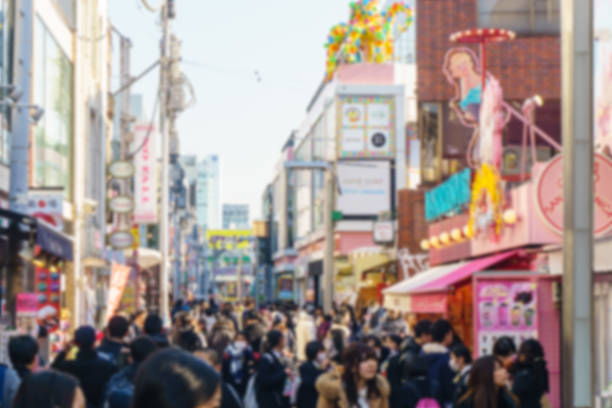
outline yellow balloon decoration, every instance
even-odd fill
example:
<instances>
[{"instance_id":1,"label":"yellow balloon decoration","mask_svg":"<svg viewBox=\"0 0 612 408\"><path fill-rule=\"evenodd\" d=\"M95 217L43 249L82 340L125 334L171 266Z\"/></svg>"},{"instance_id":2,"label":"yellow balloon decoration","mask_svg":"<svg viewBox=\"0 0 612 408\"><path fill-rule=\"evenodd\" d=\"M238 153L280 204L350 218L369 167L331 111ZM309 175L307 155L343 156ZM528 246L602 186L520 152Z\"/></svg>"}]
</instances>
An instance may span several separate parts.
<instances>
[{"instance_id":1,"label":"yellow balloon decoration","mask_svg":"<svg viewBox=\"0 0 612 408\"><path fill-rule=\"evenodd\" d=\"M350 3L351 13L349 23L341 23L333 26L329 33L326 45L327 51L327 57L326 68L327 80L331 80L337 68L339 62L348 63L368 62L383 63L391 60L394 52L392 29L399 15L404 15L405 19L399 26L399 31L405 31L413 21L412 9L403 2L396 2L382 12L379 0L361 0Z\"/></svg>"},{"instance_id":2,"label":"yellow balloon decoration","mask_svg":"<svg viewBox=\"0 0 612 408\"><path fill-rule=\"evenodd\" d=\"M499 236L503 220L503 193L500 176L495 168L487 164L483 164L476 174L472 186L472 198L470 206L470 217L468 225L468 230L472 232L481 232L488 227L494 227L495 234Z\"/></svg>"}]
</instances>

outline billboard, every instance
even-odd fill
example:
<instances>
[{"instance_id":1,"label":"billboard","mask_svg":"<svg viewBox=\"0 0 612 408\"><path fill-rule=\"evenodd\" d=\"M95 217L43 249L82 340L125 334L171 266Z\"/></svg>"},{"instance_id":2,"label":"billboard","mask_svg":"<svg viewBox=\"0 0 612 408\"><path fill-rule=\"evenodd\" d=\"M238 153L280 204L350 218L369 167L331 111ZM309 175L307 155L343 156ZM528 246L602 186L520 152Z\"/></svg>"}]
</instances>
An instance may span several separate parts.
<instances>
[{"instance_id":1,"label":"billboard","mask_svg":"<svg viewBox=\"0 0 612 408\"><path fill-rule=\"evenodd\" d=\"M134 180L134 201L133 222L136 224L153 224L157 223L158 213L157 209L158 195L158 178L156 168L157 164L155 152L156 129L148 124L136 124L134 127L134 141L132 144L132 149L137 152L134 156L134 165L135 169Z\"/></svg>"},{"instance_id":2,"label":"billboard","mask_svg":"<svg viewBox=\"0 0 612 408\"><path fill-rule=\"evenodd\" d=\"M395 106L394 97L388 96L352 97L339 97L337 106L338 118L337 124L338 128L338 157L343 158L393 158L395 142Z\"/></svg>"},{"instance_id":3,"label":"billboard","mask_svg":"<svg viewBox=\"0 0 612 408\"><path fill-rule=\"evenodd\" d=\"M337 169L338 181L341 193L338 195L337 206L337 210L341 211L344 216L373 216L383 212L391 210L391 169L390 162L369 160L368 161L358 160L338 161Z\"/></svg>"}]
</instances>

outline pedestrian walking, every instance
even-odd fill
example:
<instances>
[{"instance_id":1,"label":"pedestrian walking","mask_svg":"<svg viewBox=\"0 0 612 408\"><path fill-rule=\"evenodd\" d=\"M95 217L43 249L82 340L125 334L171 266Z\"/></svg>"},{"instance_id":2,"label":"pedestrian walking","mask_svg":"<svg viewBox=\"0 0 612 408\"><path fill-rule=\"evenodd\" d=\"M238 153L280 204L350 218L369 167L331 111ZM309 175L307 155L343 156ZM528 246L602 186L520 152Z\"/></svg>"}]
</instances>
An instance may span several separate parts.
<instances>
[{"instance_id":1,"label":"pedestrian walking","mask_svg":"<svg viewBox=\"0 0 612 408\"><path fill-rule=\"evenodd\" d=\"M431 395L428 374L428 368L426 364L424 356L420 354L416 354L406 361L402 373L401 381L395 385L395 390L392 391L390 402L391 408L412 408L419 407L419 403L427 407L439 407L438 401L433 400Z\"/></svg>"},{"instance_id":2,"label":"pedestrian walking","mask_svg":"<svg viewBox=\"0 0 612 408\"><path fill-rule=\"evenodd\" d=\"M77 378L84 393L88 406L94 408L101 408L103 403L105 390L109 380L117 371L117 366L107 359L101 357L94 348L96 333L92 326L82 326L75 331L74 339L74 343L78 348L78 352L75 360L67 360L67 352L72 348L72 344L58 354L51 367L69 374Z\"/></svg>"},{"instance_id":3,"label":"pedestrian walking","mask_svg":"<svg viewBox=\"0 0 612 408\"><path fill-rule=\"evenodd\" d=\"M422 349L422 353L428 368L428 377L431 396L439 403L441 407L450 407L453 403L453 382L454 374L450 367L450 353L449 348L453 341L453 331L452 327L448 321L443 319L439 319L431 326L431 332L432 342L424 345Z\"/></svg>"},{"instance_id":4,"label":"pedestrian walking","mask_svg":"<svg viewBox=\"0 0 612 408\"><path fill-rule=\"evenodd\" d=\"M262 356L259 362L255 383L256 397L258 406L264 408L287 408L289 405L289 394L285 391L289 388L287 384L291 381L292 374L285 361L283 354L285 347L285 337L282 332L276 330L272 330L267 334L264 348L265 352Z\"/></svg>"},{"instance_id":5,"label":"pedestrian walking","mask_svg":"<svg viewBox=\"0 0 612 408\"><path fill-rule=\"evenodd\" d=\"M326 351L321 342L317 341L311 341L306 346L305 353L307 361L302 364L299 368L299 375L300 381L297 393L297 408L316 408L318 397L318 393L315 386L316 382L321 375L326 371L329 366L329 362Z\"/></svg>"},{"instance_id":6,"label":"pedestrian walking","mask_svg":"<svg viewBox=\"0 0 612 408\"><path fill-rule=\"evenodd\" d=\"M146 360L142 365L135 380L133 401L132 408L220 408L221 396L221 379L219 374L209 365L192 355L179 349L168 348L155 353Z\"/></svg>"},{"instance_id":7,"label":"pedestrian walking","mask_svg":"<svg viewBox=\"0 0 612 408\"><path fill-rule=\"evenodd\" d=\"M223 367L222 371L224 381L232 385L242 399L244 397L249 379L253 375L255 368L255 360L253 351L247 341L246 336L243 332L239 332L232 343L226 349L223 359Z\"/></svg>"},{"instance_id":8,"label":"pedestrian walking","mask_svg":"<svg viewBox=\"0 0 612 408\"><path fill-rule=\"evenodd\" d=\"M386 379L378 373L377 357L373 349L362 343L352 343L345 351L343 362L343 369L335 369L319 377L316 385L319 395L318 408L346 408L355 407L388 408L390 391L389 385Z\"/></svg>"},{"instance_id":9,"label":"pedestrian walking","mask_svg":"<svg viewBox=\"0 0 612 408\"><path fill-rule=\"evenodd\" d=\"M495 341L493 349L493 355L498 358L507 370L514 364L516 357L517 352L517 348L513 339L507 336L502 336Z\"/></svg>"},{"instance_id":10,"label":"pedestrian walking","mask_svg":"<svg viewBox=\"0 0 612 408\"><path fill-rule=\"evenodd\" d=\"M550 402L547 395L549 391L549 377L542 345L536 339L528 339L521 344L518 353L518 357L516 362L512 369L514 376L512 391L519 398L521 408L546 408L550 407Z\"/></svg>"},{"instance_id":11,"label":"pedestrian walking","mask_svg":"<svg viewBox=\"0 0 612 408\"><path fill-rule=\"evenodd\" d=\"M22 382L14 401L13 408L86 408L86 402L84 394L80 387L77 379L69 375L52 370L46 370L29 376Z\"/></svg>"},{"instance_id":12,"label":"pedestrian walking","mask_svg":"<svg viewBox=\"0 0 612 408\"><path fill-rule=\"evenodd\" d=\"M242 400L238 393L232 385L226 382L222 382L221 408L243 408ZM211 348L194 351L194 356L200 358L211 366L220 374L222 370L222 361L220 356L217 351Z\"/></svg>"},{"instance_id":13,"label":"pedestrian walking","mask_svg":"<svg viewBox=\"0 0 612 408\"><path fill-rule=\"evenodd\" d=\"M8 346L8 353L13 368L17 373L22 381L33 372L37 362L37 355L39 350L38 341L29 335L21 335L19 336L11 337Z\"/></svg>"},{"instance_id":14,"label":"pedestrian walking","mask_svg":"<svg viewBox=\"0 0 612 408\"><path fill-rule=\"evenodd\" d=\"M14 399L20 385L21 381L19 376L16 371L4 364L0 364L0 408L12 408Z\"/></svg>"},{"instance_id":15,"label":"pedestrian walking","mask_svg":"<svg viewBox=\"0 0 612 408\"><path fill-rule=\"evenodd\" d=\"M519 408L520 404L515 396L507 390L506 384L509 378L509 374L500 361L494 356L488 356L480 358L474 362L471 371L468 391L457 401L456 408Z\"/></svg>"},{"instance_id":16,"label":"pedestrian walking","mask_svg":"<svg viewBox=\"0 0 612 408\"><path fill-rule=\"evenodd\" d=\"M467 392L472 362L472 357L468 348L461 344L451 348L450 359L450 366L454 373L456 374L453 380L454 389L453 392L453 400L456 401Z\"/></svg>"},{"instance_id":17,"label":"pedestrian walking","mask_svg":"<svg viewBox=\"0 0 612 408\"><path fill-rule=\"evenodd\" d=\"M105 332L105 336L97 350L99 356L104 359L114 364L120 369L124 368L128 363L129 349L125 342L130 326L129 320L122 316L113 316L108 323Z\"/></svg>"},{"instance_id":18,"label":"pedestrian walking","mask_svg":"<svg viewBox=\"0 0 612 408\"><path fill-rule=\"evenodd\" d=\"M156 351L157 347L153 340L145 336L141 336L132 341L129 346L132 363L111 377L107 386L105 396L105 408L130 408L134 390L134 381L138 370L142 362L150 355Z\"/></svg>"},{"instance_id":19,"label":"pedestrian walking","mask_svg":"<svg viewBox=\"0 0 612 408\"><path fill-rule=\"evenodd\" d=\"M154 314L149 314L145 319L143 328L144 334L153 340L158 348L164 348L169 346L169 340L164 332L162 319L158 315Z\"/></svg>"},{"instance_id":20,"label":"pedestrian walking","mask_svg":"<svg viewBox=\"0 0 612 408\"><path fill-rule=\"evenodd\" d=\"M296 344L297 358L299 362L307 361L306 350L307 344L316 339L316 329L314 319L307 311L300 311L298 321L296 327Z\"/></svg>"}]
</instances>

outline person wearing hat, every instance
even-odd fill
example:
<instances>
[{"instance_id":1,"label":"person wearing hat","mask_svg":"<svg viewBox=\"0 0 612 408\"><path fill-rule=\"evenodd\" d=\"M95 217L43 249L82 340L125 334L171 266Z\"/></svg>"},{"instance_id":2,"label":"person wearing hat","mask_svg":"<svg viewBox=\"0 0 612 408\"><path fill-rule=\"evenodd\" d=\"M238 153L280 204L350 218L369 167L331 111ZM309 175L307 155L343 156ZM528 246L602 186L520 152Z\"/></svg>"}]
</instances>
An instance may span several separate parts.
<instances>
[{"instance_id":1,"label":"person wearing hat","mask_svg":"<svg viewBox=\"0 0 612 408\"><path fill-rule=\"evenodd\" d=\"M85 395L88 408L101 408L103 404L104 391L111 376L117 372L117 367L111 362L100 357L94 348L96 337L96 333L93 327L89 326L81 326L76 330L74 335L73 344L69 344L64 351L60 352L52 364L52 368L65 372L72 375L78 379ZM66 356L68 352L75 344L78 348L78 352L75 360L66 360Z\"/></svg>"}]
</instances>

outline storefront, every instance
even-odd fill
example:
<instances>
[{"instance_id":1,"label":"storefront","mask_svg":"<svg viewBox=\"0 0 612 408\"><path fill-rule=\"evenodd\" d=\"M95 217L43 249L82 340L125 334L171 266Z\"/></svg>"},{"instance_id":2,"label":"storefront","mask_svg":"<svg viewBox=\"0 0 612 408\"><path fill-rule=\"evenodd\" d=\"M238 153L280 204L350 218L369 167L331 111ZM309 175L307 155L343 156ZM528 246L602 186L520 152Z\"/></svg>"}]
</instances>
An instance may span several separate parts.
<instances>
[{"instance_id":1,"label":"storefront","mask_svg":"<svg viewBox=\"0 0 612 408\"><path fill-rule=\"evenodd\" d=\"M397 263L394 255L390 249L375 246L373 247L363 247L350 252L349 257L353 272L356 281L357 297L355 303L357 312L372 303L382 303L383 297L382 290L388 286L395 284L397 281Z\"/></svg>"},{"instance_id":2,"label":"storefront","mask_svg":"<svg viewBox=\"0 0 612 408\"><path fill-rule=\"evenodd\" d=\"M274 299L280 301L294 301L296 300L294 296L295 292L294 286L295 282L295 266L291 264L283 264L275 267L275 280Z\"/></svg>"}]
</instances>

